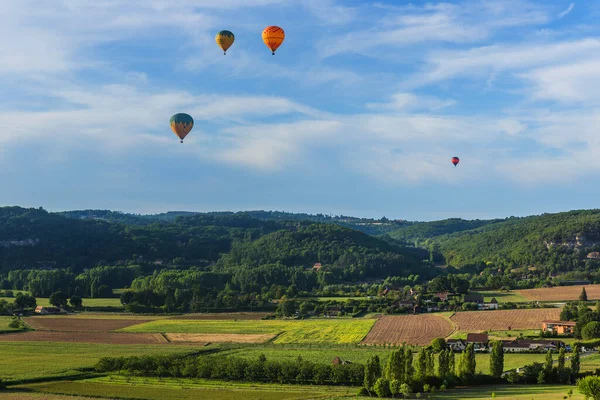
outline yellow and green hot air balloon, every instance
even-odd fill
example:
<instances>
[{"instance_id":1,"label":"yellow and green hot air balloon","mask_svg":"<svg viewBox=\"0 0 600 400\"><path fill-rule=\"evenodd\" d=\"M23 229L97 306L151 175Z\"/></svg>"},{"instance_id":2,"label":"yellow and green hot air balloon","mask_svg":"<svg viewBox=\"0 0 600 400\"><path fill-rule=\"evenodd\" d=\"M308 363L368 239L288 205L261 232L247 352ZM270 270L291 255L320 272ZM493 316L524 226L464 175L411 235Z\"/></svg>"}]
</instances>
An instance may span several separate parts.
<instances>
[{"instance_id":1,"label":"yellow and green hot air balloon","mask_svg":"<svg viewBox=\"0 0 600 400\"><path fill-rule=\"evenodd\" d=\"M226 55L226 51L230 48L233 43L235 38L233 33L230 31L226 30L222 30L216 34L215 39L216 42L224 52Z\"/></svg>"},{"instance_id":2,"label":"yellow and green hot air balloon","mask_svg":"<svg viewBox=\"0 0 600 400\"><path fill-rule=\"evenodd\" d=\"M171 128L175 134L179 137L183 144L183 139L187 136L192 129L194 124L193 118L189 115L184 113L178 113L173 115L170 120L170 124Z\"/></svg>"}]
</instances>

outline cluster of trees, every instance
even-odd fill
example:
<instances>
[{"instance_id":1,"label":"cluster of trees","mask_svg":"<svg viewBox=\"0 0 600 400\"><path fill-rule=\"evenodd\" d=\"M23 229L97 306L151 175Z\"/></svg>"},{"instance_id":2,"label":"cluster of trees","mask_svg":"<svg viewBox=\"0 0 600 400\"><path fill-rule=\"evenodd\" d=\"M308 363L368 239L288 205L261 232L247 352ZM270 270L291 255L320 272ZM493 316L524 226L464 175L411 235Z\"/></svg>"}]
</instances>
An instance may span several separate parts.
<instances>
[{"instance_id":1,"label":"cluster of trees","mask_svg":"<svg viewBox=\"0 0 600 400\"><path fill-rule=\"evenodd\" d=\"M573 354L570 360L570 366L566 365L565 349L561 348L558 355L557 366L554 365L552 352L549 350L546 354L545 363L540 363L536 362L522 368L521 374L513 371L507 374L506 378L509 383L518 384L548 384L552 383L569 384L573 383L580 374L580 348L576 345L574 348Z\"/></svg>"},{"instance_id":2,"label":"cluster of trees","mask_svg":"<svg viewBox=\"0 0 600 400\"><path fill-rule=\"evenodd\" d=\"M372 356L365 365L346 363L331 365L308 362L299 357L295 360L267 360L263 354L256 360L207 354L195 355L185 355L102 358L95 367L98 372L111 372L116 371L139 376L194 377L256 382L268 382L314 384L336 384L362 386L362 393L374 394L380 397L402 394L407 395L413 392L430 391L452 387L459 383L468 384L474 383L482 377L476 374L475 352L472 344L456 359L455 354L447 348L443 339L438 339L428 348L421 348L415 359L410 347L404 346L392 352L386 364L382 366L378 356ZM503 356L501 344L497 342L490 358L492 375L499 379L503 369Z\"/></svg>"},{"instance_id":3,"label":"cluster of trees","mask_svg":"<svg viewBox=\"0 0 600 400\"><path fill-rule=\"evenodd\" d=\"M36 298L28 294L18 293L14 299L13 303L3 299L0 302L0 314L7 314L11 313L15 310L29 309L33 309L37 306L37 302Z\"/></svg>"},{"instance_id":4,"label":"cluster of trees","mask_svg":"<svg viewBox=\"0 0 600 400\"><path fill-rule=\"evenodd\" d=\"M310 362L299 357L295 360L288 361L276 360L267 360L263 354L257 360L253 360L237 357L231 357L203 355L199 356L151 356L119 358L101 358L96 366L96 370L100 372L118 371L129 374L141 376L184 377L193 377L232 380L236 381L311 384L335 384L359 386L363 383L365 367L360 364L329 365Z\"/></svg>"},{"instance_id":5,"label":"cluster of trees","mask_svg":"<svg viewBox=\"0 0 600 400\"><path fill-rule=\"evenodd\" d=\"M577 321L574 330L574 337L581 339L588 340L600 338L600 302L597 302L594 311L583 302L576 303L570 302L565 305L561 311L560 318L564 321Z\"/></svg>"}]
</instances>

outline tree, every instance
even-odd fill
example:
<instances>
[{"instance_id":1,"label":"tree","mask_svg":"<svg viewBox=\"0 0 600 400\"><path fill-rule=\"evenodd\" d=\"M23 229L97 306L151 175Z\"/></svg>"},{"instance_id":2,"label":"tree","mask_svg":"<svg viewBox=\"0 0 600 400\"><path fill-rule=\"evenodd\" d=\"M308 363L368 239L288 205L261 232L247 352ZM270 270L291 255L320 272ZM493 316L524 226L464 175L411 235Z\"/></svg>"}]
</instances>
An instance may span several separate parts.
<instances>
[{"instance_id":1,"label":"tree","mask_svg":"<svg viewBox=\"0 0 600 400\"><path fill-rule=\"evenodd\" d=\"M600 322L596 321L594 321L587 323L581 330L581 337L585 340L595 339L596 338L600 338Z\"/></svg>"},{"instance_id":2,"label":"tree","mask_svg":"<svg viewBox=\"0 0 600 400\"><path fill-rule=\"evenodd\" d=\"M400 380L393 379L390 383L389 383L391 395L395 397L396 396L399 394L401 394L401 386L402 384Z\"/></svg>"},{"instance_id":3,"label":"tree","mask_svg":"<svg viewBox=\"0 0 600 400\"><path fill-rule=\"evenodd\" d=\"M586 292L585 287L583 287L582 290L581 295L580 293L579 300L582 301L588 301L587 293Z\"/></svg>"},{"instance_id":4,"label":"tree","mask_svg":"<svg viewBox=\"0 0 600 400\"><path fill-rule=\"evenodd\" d=\"M438 375L441 379L449 375L450 370L449 369L449 359L448 352L447 350L443 350L439 353L438 358Z\"/></svg>"},{"instance_id":5,"label":"tree","mask_svg":"<svg viewBox=\"0 0 600 400\"><path fill-rule=\"evenodd\" d=\"M404 371L404 382L406 383L410 383L413 381L413 377L415 373L414 367L413 364L413 356L412 352L408 346L404 349L405 354L404 355L405 366Z\"/></svg>"},{"instance_id":6,"label":"tree","mask_svg":"<svg viewBox=\"0 0 600 400\"><path fill-rule=\"evenodd\" d=\"M449 373L452 375L456 374L455 358L455 354L453 350L452 349L448 349L448 363Z\"/></svg>"},{"instance_id":7,"label":"tree","mask_svg":"<svg viewBox=\"0 0 600 400\"><path fill-rule=\"evenodd\" d=\"M367 390L371 391L376 382L381 376L381 368L379 356L375 355L369 358L365 366L364 386Z\"/></svg>"},{"instance_id":8,"label":"tree","mask_svg":"<svg viewBox=\"0 0 600 400\"><path fill-rule=\"evenodd\" d=\"M56 307L63 307L67 306L68 296L60 290L51 294L51 295L49 299L50 304Z\"/></svg>"},{"instance_id":9,"label":"tree","mask_svg":"<svg viewBox=\"0 0 600 400\"><path fill-rule=\"evenodd\" d=\"M490 357L490 374L494 377L498 378L501 377L504 367L504 354L502 344L502 342L498 341L494 341L492 345L492 349Z\"/></svg>"},{"instance_id":10,"label":"tree","mask_svg":"<svg viewBox=\"0 0 600 400\"><path fill-rule=\"evenodd\" d=\"M16 297L14 302L17 307L20 308L34 308L38 305L37 304L35 297L26 294L18 293Z\"/></svg>"},{"instance_id":11,"label":"tree","mask_svg":"<svg viewBox=\"0 0 600 400\"><path fill-rule=\"evenodd\" d=\"M78 309L82 307L82 298L78 296L73 295L69 300L70 305L75 308Z\"/></svg>"},{"instance_id":12,"label":"tree","mask_svg":"<svg viewBox=\"0 0 600 400\"><path fill-rule=\"evenodd\" d=\"M584 395L586 399L590 398L594 400L600 400L600 377L596 376L588 376L581 379L577 383L577 387L580 393Z\"/></svg>"},{"instance_id":13,"label":"tree","mask_svg":"<svg viewBox=\"0 0 600 400\"><path fill-rule=\"evenodd\" d=\"M435 338L437 339L433 339L431 343L432 350L439 353L447 348L447 344L445 340L442 338Z\"/></svg>"},{"instance_id":14,"label":"tree","mask_svg":"<svg viewBox=\"0 0 600 400\"><path fill-rule=\"evenodd\" d=\"M377 395L379 398L389 397L391 393L389 381L383 378L378 378L375 383L373 387L373 390Z\"/></svg>"},{"instance_id":15,"label":"tree","mask_svg":"<svg viewBox=\"0 0 600 400\"><path fill-rule=\"evenodd\" d=\"M565 369L565 351L564 347L561 347L559 351L558 358L558 364L557 368L559 372L559 373Z\"/></svg>"},{"instance_id":16,"label":"tree","mask_svg":"<svg viewBox=\"0 0 600 400\"><path fill-rule=\"evenodd\" d=\"M392 352L388 360L385 372L386 378L391 382L395 380L402 381L404 380L404 368L405 370L404 349L402 348Z\"/></svg>"},{"instance_id":17,"label":"tree","mask_svg":"<svg viewBox=\"0 0 600 400\"><path fill-rule=\"evenodd\" d=\"M435 376L435 361L434 354L431 350L427 350L427 352L426 375L429 376Z\"/></svg>"},{"instance_id":18,"label":"tree","mask_svg":"<svg viewBox=\"0 0 600 400\"><path fill-rule=\"evenodd\" d=\"M417 356L417 361L416 374L418 378L417 379L421 380L425 378L427 375L427 363L428 357L426 351L424 347L421 347Z\"/></svg>"},{"instance_id":19,"label":"tree","mask_svg":"<svg viewBox=\"0 0 600 400\"><path fill-rule=\"evenodd\" d=\"M403 397L407 398L411 395L412 391L411 387L406 383L403 383L400 388L400 392L403 396Z\"/></svg>"},{"instance_id":20,"label":"tree","mask_svg":"<svg viewBox=\"0 0 600 400\"><path fill-rule=\"evenodd\" d=\"M471 377L475 375L476 363L475 358L474 347L473 343L469 343L466 348L462 354L459 360L458 371L458 376L462 379Z\"/></svg>"},{"instance_id":21,"label":"tree","mask_svg":"<svg viewBox=\"0 0 600 400\"><path fill-rule=\"evenodd\" d=\"M545 377L548 378L550 377L552 372L553 362L552 351L548 350L545 357L544 370Z\"/></svg>"},{"instance_id":22,"label":"tree","mask_svg":"<svg viewBox=\"0 0 600 400\"><path fill-rule=\"evenodd\" d=\"M576 345L575 344L573 354L571 358L571 371L574 376L578 375L580 371L580 346Z\"/></svg>"}]
</instances>

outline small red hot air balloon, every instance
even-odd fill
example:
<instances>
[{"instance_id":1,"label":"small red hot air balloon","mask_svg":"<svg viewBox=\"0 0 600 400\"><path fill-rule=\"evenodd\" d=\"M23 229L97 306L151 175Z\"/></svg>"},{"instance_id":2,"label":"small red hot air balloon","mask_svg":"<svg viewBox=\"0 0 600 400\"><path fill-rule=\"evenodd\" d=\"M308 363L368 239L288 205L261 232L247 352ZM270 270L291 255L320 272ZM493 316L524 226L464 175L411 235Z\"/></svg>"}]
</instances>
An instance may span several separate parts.
<instances>
[{"instance_id":1,"label":"small red hot air balloon","mask_svg":"<svg viewBox=\"0 0 600 400\"><path fill-rule=\"evenodd\" d=\"M452 157L452 161L451 159L452 165L453 163L455 167L456 167L460 160L458 157Z\"/></svg>"}]
</instances>

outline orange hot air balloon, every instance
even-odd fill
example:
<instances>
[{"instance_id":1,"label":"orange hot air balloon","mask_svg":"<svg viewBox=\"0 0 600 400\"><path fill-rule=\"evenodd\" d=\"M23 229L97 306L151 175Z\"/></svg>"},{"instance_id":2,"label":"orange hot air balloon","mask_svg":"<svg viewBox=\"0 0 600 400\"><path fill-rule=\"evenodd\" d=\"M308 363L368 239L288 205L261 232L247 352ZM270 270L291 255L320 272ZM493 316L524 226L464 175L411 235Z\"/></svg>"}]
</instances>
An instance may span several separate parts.
<instances>
[{"instance_id":1,"label":"orange hot air balloon","mask_svg":"<svg viewBox=\"0 0 600 400\"><path fill-rule=\"evenodd\" d=\"M284 40L285 36L283 29L277 26L268 26L263 30L262 34L262 38L264 42L271 51L274 56L275 52Z\"/></svg>"},{"instance_id":2,"label":"orange hot air balloon","mask_svg":"<svg viewBox=\"0 0 600 400\"><path fill-rule=\"evenodd\" d=\"M452 160L451 160L455 167L456 167L460 160L458 157L452 157Z\"/></svg>"},{"instance_id":3,"label":"orange hot air balloon","mask_svg":"<svg viewBox=\"0 0 600 400\"><path fill-rule=\"evenodd\" d=\"M183 113L179 113L172 116L170 120L170 124L171 128L175 134L179 137L182 144L185 137L186 137L193 127L194 123L193 119L190 115Z\"/></svg>"}]
</instances>

